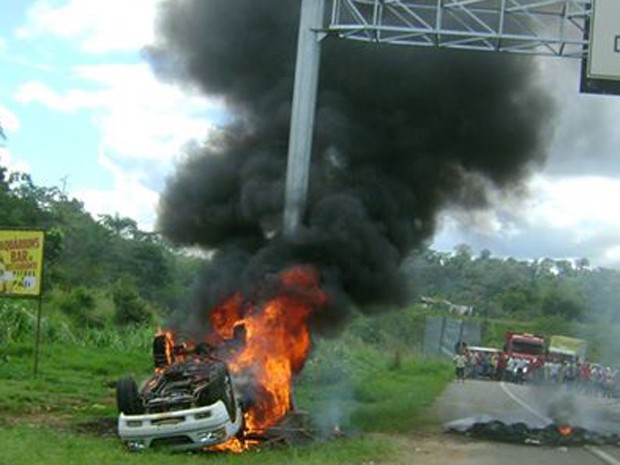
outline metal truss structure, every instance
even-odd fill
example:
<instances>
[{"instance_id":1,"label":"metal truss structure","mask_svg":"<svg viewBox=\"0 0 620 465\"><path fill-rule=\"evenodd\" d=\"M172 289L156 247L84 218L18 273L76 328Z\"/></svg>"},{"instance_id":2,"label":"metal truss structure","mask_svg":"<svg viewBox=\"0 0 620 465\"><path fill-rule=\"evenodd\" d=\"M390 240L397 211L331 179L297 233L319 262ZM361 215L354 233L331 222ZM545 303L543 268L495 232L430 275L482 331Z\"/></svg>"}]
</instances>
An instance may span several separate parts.
<instances>
[{"instance_id":1,"label":"metal truss structure","mask_svg":"<svg viewBox=\"0 0 620 465\"><path fill-rule=\"evenodd\" d=\"M320 39L326 34L348 39L382 43L554 56L581 59L589 53L589 26L594 2L600 0L331 0L331 14L328 25L324 26L323 13L327 0L301 0L301 12L288 159L284 219L284 233L290 236L297 230L303 218L306 202L320 56Z\"/></svg>"},{"instance_id":2,"label":"metal truss structure","mask_svg":"<svg viewBox=\"0 0 620 465\"><path fill-rule=\"evenodd\" d=\"M382 43L441 47L526 54L582 58L587 54L588 46L587 31L591 10L592 0L333 0L331 18L326 32L344 38Z\"/></svg>"}]
</instances>

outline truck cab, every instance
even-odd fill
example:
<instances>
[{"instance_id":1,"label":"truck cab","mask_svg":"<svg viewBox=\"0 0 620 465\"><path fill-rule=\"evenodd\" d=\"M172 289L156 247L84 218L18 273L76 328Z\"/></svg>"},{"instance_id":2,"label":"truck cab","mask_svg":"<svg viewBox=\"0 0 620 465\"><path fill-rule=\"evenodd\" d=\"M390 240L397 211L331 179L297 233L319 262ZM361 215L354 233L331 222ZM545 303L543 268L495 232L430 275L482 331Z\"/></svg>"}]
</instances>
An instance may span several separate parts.
<instances>
[{"instance_id":1,"label":"truck cab","mask_svg":"<svg viewBox=\"0 0 620 465\"><path fill-rule=\"evenodd\" d=\"M537 369L544 366L546 350L546 345L544 337L528 333L507 332L505 335L504 356L508 359L512 359L517 362L513 364L515 368L513 373L508 373L509 378L511 378L522 381L526 378L534 377Z\"/></svg>"}]
</instances>

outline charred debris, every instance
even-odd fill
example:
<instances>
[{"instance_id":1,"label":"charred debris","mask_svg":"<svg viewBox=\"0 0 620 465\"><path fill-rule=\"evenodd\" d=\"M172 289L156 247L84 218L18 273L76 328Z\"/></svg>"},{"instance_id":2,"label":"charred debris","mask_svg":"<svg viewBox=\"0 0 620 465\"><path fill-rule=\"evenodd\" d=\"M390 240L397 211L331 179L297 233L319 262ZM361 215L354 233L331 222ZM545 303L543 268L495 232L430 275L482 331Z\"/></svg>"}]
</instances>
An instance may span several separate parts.
<instances>
[{"instance_id":1,"label":"charred debris","mask_svg":"<svg viewBox=\"0 0 620 465\"><path fill-rule=\"evenodd\" d=\"M615 433L601 433L581 427L567 424L561 424L553 422L543 427L532 427L523 422L508 423L482 416L458 420L444 424L444 432L484 440L489 440L508 443L535 446L575 446L598 445L620 445L620 435Z\"/></svg>"}]
</instances>

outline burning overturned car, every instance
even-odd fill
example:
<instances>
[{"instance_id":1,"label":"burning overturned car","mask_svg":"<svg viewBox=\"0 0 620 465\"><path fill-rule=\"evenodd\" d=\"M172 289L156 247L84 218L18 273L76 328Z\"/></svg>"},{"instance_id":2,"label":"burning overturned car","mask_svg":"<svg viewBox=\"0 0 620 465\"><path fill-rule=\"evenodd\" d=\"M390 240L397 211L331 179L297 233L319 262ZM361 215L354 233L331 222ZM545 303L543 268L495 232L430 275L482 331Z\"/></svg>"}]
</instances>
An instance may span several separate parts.
<instances>
[{"instance_id":1,"label":"burning overturned car","mask_svg":"<svg viewBox=\"0 0 620 465\"><path fill-rule=\"evenodd\" d=\"M261 441L290 442L286 435L301 429L290 422L303 421L300 412L295 412L292 390L293 377L301 371L310 352L311 342L309 319L314 309L325 305L326 295L320 287L319 275L314 268L297 266L273 276L265 289L269 291L260 301L242 298L237 292L209 310L210 330L206 331L198 344L175 344L172 331L156 335L153 343L154 373L139 390L133 378L122 378L117 384L117 402L119 411L118 432L121 440L134 450L160 445L168 445L177 450L202 448L240 452Z\"/></svg>"},{"instance_id":2,"label":"burning overturned car","mask_svg":"<svg viewBox=\"0 0 620 465\"><path fill-rule=\"evenodd\" d=\"M208 345L200 344L194 346L174 345L166 334L159 334L153 340L154 372L139 390L133 377L126 377L119 380L116 386L117 405L119 410L118 433L122 441L132 450L139 450L158 445L165 445L177 450L198 449L223 443L243 434L243 413L239 399L234 389L226 364L214 355Z\"/></svg>"}]
</instances>

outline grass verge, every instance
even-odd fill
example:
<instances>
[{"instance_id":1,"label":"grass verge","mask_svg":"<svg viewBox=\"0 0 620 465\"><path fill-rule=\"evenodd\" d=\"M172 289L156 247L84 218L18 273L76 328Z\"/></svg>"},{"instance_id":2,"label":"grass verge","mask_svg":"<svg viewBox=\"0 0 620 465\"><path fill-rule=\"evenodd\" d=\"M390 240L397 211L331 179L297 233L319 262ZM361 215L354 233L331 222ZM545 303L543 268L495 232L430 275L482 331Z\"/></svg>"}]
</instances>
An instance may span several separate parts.
<instances>
[{"instance_id":1,"label":"grass verge","mask_svg":"<svg viewBox=\"0 0 620 465\"><path fill-rule=\"evenodd\" d=\"M152 450L139 453L129 453L115 438L103 439L57 432L52 430L20 426L12 428L0 428L0 435L3 439L3 446L0 450L0 462L15 465L28 465L42 463L49 465L82 464L80 463L101 464L122 463L126 465L143 465L155 463L166 463L166 465L195 464L204 464L206 459L215 464L232 464L239 465L260 463L264 465L275 464L301 464L314 465L349 464L378 462L394 454L392 443L383 440L368 438L356 438L302 447L291 447L283 449L256 449L240 455L209 453L174 453Z\"/></svg>"},{"instance_id":2,"label":"grass verge","mask_svg":"<svg viewBox=\"0 0 620 465\"><path fill-rule=\"evenodd\" d=\"M395 443L388 438L365 434L372 432L406 432L428 423L424 411L450 378L450 367L443 363L427 360L405 352L378 349L349 336L335 341L320 341L296 385L297 406L311 413L315 425L328 436L336 424L348 434L349 438L322 442L308 446L277 449L257 449L241 455L218 454L173 454L162 449L138 454L129 453L113 434L116 415L114 384L117 379L127 374L134 374L138 380L146 377L152 365L149 351L142 346L120 349L56 343L42 346L38 377L32 378L33 352L30 344L14 343L3 347L0 363L0 431L3 445L0 449L0 462L18 465L44 462L48 465L72 463L114 463L141 464L164 460L169 465L203 463L206 455L213 463L282 463L293 464L388 463L397 453Z\"/></svg>"},{"instance_id":3,"label":"grass verge","mask_svg":"<svg viewBox=\"0 0 620 465\"><path fill-rule=\"evenodd\" d=\"M310 412L318 425L327 428L337 425L349 431L370 432L403 433L428 426L433 423L433 418L427 417L427 409L452 377L452 370L449 364L398 350L384 351L355 341L345 339L340 341L320 344L313 358L305 369L296 390L300 406Z\"/></svg>"}]
</instances>

